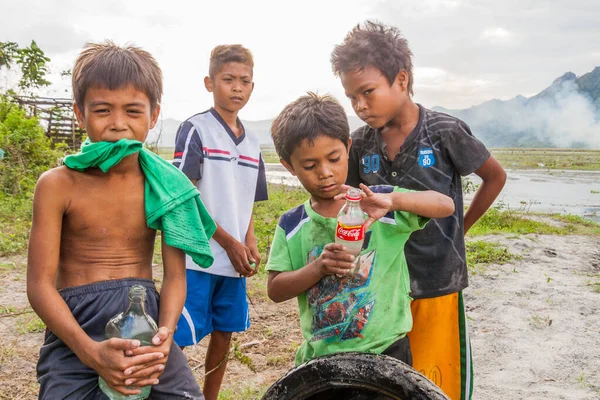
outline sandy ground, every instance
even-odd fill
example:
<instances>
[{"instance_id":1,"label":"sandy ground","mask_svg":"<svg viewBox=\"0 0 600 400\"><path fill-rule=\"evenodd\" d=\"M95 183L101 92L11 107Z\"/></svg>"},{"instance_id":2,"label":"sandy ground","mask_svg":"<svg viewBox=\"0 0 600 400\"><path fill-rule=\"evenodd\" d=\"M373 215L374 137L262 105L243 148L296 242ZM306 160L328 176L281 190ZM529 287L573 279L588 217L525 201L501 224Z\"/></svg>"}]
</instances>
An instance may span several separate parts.
<instances>
[{"instance_id":1,"label":"sandy ground","mask_svg":"<svg viewBox=\"0 0 600 400\"><path fill-rule=\"evenodd\" d=\"M474 399L600 399L600 288L592 283L600 281L600 237L526 235L522 236L490 236L482 239L502 243L521 258L510 263L477 268L465 297L469 318L475 370ZM222 395L223 399L259 399L261 393L292 366L294 352L301 340L297 316L296 303L292 301L277 305L267 300L264 293L264 283L256 281L249 285L253 326L246 333L236 336ZM35 365L43 332L29 332L36 329L33 313L15 314L27 310L23 256L0 259L0 394L0 399L36 399ZM206 345L204 340L200 345L185 351L199 383L203 377L203 362Z\"/></svg>"},{"instance_id":2,"label":"sandy ground","mask_svg":"<svg viewBox=\"0 0 600 400\"><path fill-rule=\"evenodd\" d=\"M600 399L600 288L591 283L600 281L600 238L571 236L548 236L528 235L517 238L502 236L483 238L506 245L512 253L521 255L522 259L508 264L488 266L482 273L472 277L470 287L466 292L465 301L469 318L475 373L474 399Z\"/></svg>"}]
</instances>

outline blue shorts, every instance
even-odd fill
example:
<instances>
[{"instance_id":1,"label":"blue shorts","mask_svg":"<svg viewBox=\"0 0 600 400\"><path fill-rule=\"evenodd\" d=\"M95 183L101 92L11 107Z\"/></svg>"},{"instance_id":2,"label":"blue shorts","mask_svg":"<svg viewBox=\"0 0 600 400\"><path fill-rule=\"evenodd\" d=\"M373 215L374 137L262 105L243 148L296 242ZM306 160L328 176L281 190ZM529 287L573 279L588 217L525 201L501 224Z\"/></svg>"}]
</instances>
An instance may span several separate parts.
<instances>
[{"instance_id":1,"label":"blue shorts","mask_svg":"<svg viewBox=\"0 0 600 400\"><path fill-rule=\"evenodd\" d=\"M212 274L200 271L187 269L186 273L187 285L187 295L185 305L177 325L174 340L180 346L189 346L197 343L204 337L215 330L225 332L241 332L247 330L250 326L250 321L246 290L246 279L222 276Z\"/></svg>"}]
</instances>

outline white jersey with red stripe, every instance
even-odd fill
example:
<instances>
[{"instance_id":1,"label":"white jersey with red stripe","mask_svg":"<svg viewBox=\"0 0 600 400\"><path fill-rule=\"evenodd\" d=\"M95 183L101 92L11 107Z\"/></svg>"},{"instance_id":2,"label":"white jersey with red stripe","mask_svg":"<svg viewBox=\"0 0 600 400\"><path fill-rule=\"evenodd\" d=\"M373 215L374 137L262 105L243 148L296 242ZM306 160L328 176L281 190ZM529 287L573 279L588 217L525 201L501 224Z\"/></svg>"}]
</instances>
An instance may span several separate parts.
<instances>
[{"instance_id":1,"label":"white jersey with red stripe","mask_svg":"<svg viewBox=\"0 0 600 400\"><path fill-rule=\"evenodd\" d=\"M212 109L193 116L181 124L176 136L174 165L184 172L190 179L197 180L196 186L200 192L201 198L212 217L225 231L239 241L244 243L252 213L254 201L267 200L265 171L258 138L246 129L238 139L216 111ZM225 250L212 238L210 243L214 258L214 264L207 269L199 267L186 255L186 265L188 269L198 270L218 275L236 277L240 276L234 269Z\"/></svg>"}]
</instances>

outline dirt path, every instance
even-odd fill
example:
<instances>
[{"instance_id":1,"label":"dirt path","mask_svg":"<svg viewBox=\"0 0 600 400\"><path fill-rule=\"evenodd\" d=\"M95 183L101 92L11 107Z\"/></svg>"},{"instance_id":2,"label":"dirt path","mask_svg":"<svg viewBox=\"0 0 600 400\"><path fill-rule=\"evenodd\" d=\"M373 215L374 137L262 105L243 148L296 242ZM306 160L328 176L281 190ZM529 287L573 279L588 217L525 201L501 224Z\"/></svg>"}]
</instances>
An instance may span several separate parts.
<instances>
[{"instance_id":1,"label":"dirt path","mask_svg":"<svg viewBox=\"0 0 600 400\"><path fill-rule=\"evenodd\" d=\"M479 269L471 278L471 287L464 292L469 319L475 370L474 398L483 400L504 399L600 399L600 287L592 284L600 281L600 237L526 235L518 237L492 236L482 239L501 243L522 258L502 266L494 265ZM263 283L254 280L250 285L252 327L244 334L235 336L235 341L222 393L222 399L255 399L293 364L294 353L301 340L295 301L275 305L266 298ZM35 363L43 335L42 328L31 313L9 316L17 312L27 311L23 257L0 259L0 387L0 399L36 399ZM202 380L206 340L185 352L198 380Z\"/></svg>"}]
</instances>

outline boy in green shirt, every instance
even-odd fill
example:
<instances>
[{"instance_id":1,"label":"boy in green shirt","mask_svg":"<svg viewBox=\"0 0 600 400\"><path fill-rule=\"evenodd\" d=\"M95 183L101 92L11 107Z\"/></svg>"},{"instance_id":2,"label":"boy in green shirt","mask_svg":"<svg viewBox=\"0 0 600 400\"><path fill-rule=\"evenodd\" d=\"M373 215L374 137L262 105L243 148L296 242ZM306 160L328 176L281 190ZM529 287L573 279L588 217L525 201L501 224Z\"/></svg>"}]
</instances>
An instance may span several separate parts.
<instances>
[{"instance_id":1,"label":"boy in green shirt","mask_svg":"<svg viewBox=\"0 0 600 400\"><path fill-rule=\"evenodd\" d=\"M406 333L412 328L410 285L403 247L411 233L424 227L429 218L441 218L452 214L454 207L451 198L433 191L413 192L391 186L362 186L361 207L368 217L365 223L365 238L359 261L359 271L354 276L346 276L354 259L344 246L334 243L338 212L345 203L346 180L348 169L348 153L351 143L346 113L337 101L329 96L320 96L310 93L286 106L272 124L272 135L281 163L295 176L310 194L310 199L282 215L277 226L267 266L269 271L268 294L273 301L280 302L297 297L304 340L296 356L296 365L319 356L340 352L353 351L388 354L411 365L410 349Z\"/></svg>"}]
</instances>

